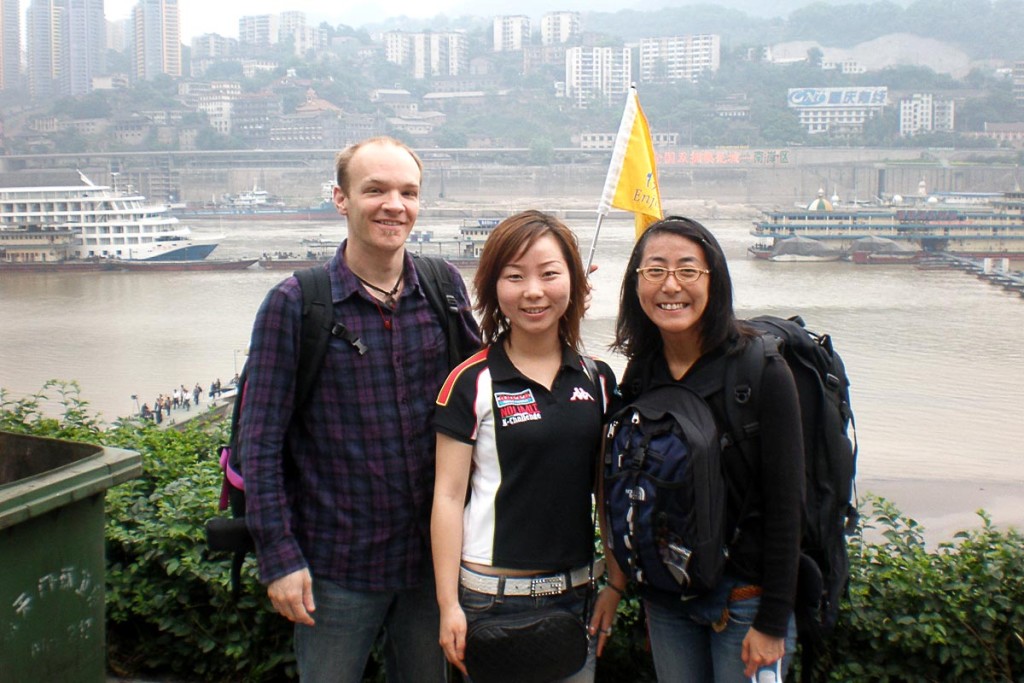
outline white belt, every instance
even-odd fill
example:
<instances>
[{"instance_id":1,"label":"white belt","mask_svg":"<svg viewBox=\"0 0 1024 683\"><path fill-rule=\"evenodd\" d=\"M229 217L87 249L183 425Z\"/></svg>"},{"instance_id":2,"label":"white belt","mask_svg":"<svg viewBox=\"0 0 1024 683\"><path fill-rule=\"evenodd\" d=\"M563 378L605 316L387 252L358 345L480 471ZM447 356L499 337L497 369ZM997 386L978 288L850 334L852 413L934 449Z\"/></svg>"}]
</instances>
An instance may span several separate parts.
<instances>
[{"instance_id":1,"label":"white belt","mask_svg":"<svg viewBox=\"0 0 1024 683\"><path fill-rule=\"evenodd\" d=\"M485 575L468 569L464 567L460 567L460 585L475 592L490 595L521 596L540 596L561 594L573 588L589 584L591 576L598 577L604 573L604 558L595 561L593 572L589 564L571 571L545 575L518 577Z\"/></svg>"}]
</instances>

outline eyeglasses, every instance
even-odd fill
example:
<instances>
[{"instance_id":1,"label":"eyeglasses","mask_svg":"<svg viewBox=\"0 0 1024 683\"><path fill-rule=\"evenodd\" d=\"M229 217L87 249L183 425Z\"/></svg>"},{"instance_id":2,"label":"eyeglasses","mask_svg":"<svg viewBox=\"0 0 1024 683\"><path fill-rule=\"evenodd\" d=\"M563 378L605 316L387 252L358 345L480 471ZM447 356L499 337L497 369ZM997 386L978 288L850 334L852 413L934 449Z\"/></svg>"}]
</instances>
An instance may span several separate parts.
<instances>
[{"instance_id":1,"label":"eyeglasses","mask_svg":"<svg viewBox=\"0 0 1024 683\"><path fill-rule=\"evenodd\" d=\"M706 269L702 269L691 267L685 267L670 269L658 266L651 266L636 269L636 272L646 280L653 283L663 283L670 274L674 275L678 282L684 284L689 284L698 281L702 275L710 275L710 271Z\"/></svg>"}]
</instances>

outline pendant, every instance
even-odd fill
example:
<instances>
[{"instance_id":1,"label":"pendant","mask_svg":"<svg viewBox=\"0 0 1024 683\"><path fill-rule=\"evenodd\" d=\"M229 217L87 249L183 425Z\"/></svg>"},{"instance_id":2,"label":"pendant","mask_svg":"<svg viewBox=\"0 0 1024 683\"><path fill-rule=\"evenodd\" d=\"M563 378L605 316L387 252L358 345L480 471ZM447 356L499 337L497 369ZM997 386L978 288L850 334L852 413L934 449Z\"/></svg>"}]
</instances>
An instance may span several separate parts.
<instances>
[{"instance_id":1,"label":"pendant","mask_svg":"<svg viewBox=\"0 0 1024 683\"><path fill-rule=\"evenodd\" d=\"M384 322L384 328L387 330L391 330L392 326L391 321L390 319L385 319Z\"/></svg>"}]
</instances>

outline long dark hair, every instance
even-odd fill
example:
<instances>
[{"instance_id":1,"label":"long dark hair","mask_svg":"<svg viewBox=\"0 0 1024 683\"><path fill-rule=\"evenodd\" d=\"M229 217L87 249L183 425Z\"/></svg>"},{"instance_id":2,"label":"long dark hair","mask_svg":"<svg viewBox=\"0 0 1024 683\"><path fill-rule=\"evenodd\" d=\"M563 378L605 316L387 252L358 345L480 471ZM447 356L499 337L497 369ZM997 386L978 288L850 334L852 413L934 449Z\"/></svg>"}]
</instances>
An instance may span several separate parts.
<instances>
[{"instance_id":1,"label":"long dark hair","mask_svg":"<svg viewBox=\"0 0 1024 683\"><path fill-rule=\"evenodd\" d=\"M636 270L640 267L648 240L659 234L675 235L694 242L701 250L710 273L708 302L700 321L701 352L704 353L721 345L728 340L747 334L746 328L737 320L733 307L733 288L724 252L713 234L699 222L680 216L669 216L651 225L634 245L622 282L619 311L616 324L616 338L610 348L620 351L629 359L646 357L662 350L662 338L658 329L642 310L637 293L638 277Z\"/></svg>"},{"instance_id":2,"label":"long dark hair","mask_svg":"<svg viewBox=\"0 0 1024 683\"><path fill-rule=\"evenodd\" d=\"M503 268L545 235L551 235L558 243L567 265L570 281L570 299L568 307L559 322L559 333L563 342L578 352L581 348L580 322L585 312L585 296L589 286L581 259L575 234L557 218L535 210L527 210L504 219L490 234L483 248L474 281L476 293L476 309L481 317L481 335L485 344L494 344L508 329L508 322L499 308L497 285Z\"/></svg>"}]
</instances>

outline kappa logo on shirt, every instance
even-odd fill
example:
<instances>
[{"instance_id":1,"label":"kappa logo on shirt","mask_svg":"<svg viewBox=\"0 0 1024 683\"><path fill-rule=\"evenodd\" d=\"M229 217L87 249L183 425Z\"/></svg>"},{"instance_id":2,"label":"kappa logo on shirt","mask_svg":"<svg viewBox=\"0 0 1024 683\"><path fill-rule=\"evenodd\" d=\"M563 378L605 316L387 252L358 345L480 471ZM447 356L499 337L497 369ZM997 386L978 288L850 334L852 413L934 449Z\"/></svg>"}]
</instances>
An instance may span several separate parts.
<instances>
[{"instance_id":1,"label":"kappa logo on shirt","mask_svg":"<svg viewBox=\"0 0 1024 683\"><path fill-rule=\"evenodd\" d=\"M495 404L498 409L502 427L506 427L524 422L541 420L542 416L531 389L527 389L523 391L514 393L504 392L494 393Z\"/></svg>"},{"instance_id":2,"label":"kappa logo on shirt","mask_svg":"<svg viewBox=\"0 0 1024 683\"><path fill-rule=\"evenodd\" d=\"M594 402L595 398L585 389L581 387L575 387L572 396L570 397L570 401L585 401Z\"/></svg>"}]
</instances>

